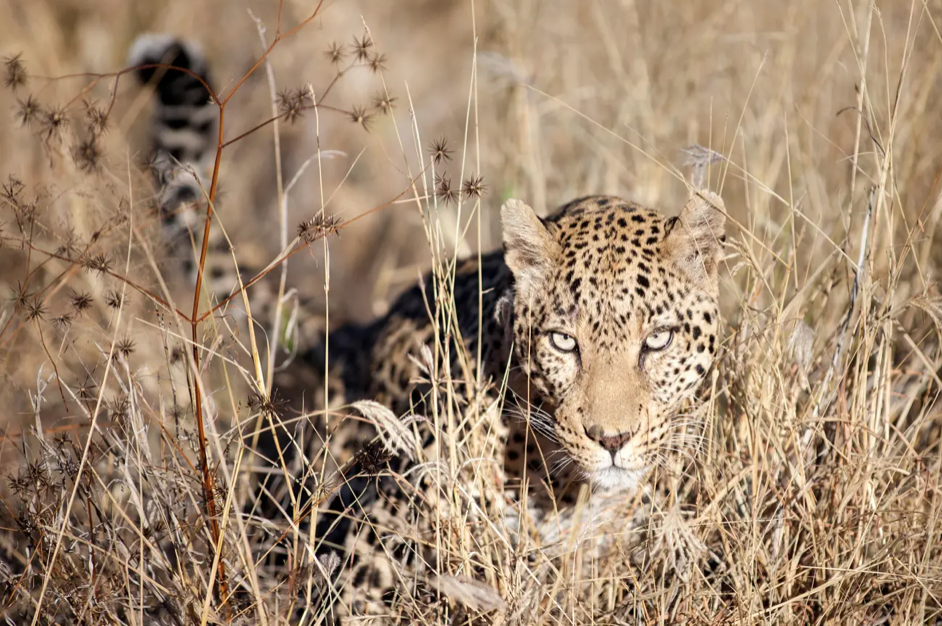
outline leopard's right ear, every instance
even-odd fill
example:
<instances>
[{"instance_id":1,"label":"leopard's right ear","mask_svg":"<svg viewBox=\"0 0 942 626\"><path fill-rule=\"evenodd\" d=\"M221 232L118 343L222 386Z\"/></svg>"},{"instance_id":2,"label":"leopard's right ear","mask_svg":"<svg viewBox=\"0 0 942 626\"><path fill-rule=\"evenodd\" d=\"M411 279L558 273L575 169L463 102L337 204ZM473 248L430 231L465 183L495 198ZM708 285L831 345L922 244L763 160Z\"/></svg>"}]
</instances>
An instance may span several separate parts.
<instances>
[{"instance_id":1,"label":"leopard's right ear","mask_svg":"<svg viewBox=\"0 0 942 626\"><path fill-rule=\"evenodd\" d=\"M514 275L517 286L524 289L536 286L549 279L553 268L561 252L561 247L547 227L530 206L520 200L510 199L503 204L501 211L505 261Z\"/></svg>"}]
</instances>

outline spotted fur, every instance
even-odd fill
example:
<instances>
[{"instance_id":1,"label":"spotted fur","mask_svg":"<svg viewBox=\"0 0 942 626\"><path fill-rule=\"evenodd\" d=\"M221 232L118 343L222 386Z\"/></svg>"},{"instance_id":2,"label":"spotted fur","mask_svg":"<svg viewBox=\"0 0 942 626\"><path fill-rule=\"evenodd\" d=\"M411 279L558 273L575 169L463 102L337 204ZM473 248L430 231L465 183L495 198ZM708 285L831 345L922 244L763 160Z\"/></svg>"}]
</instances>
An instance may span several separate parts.
<instances>
[{"instance_id":1,"label":"spotted fur","mask_svg":"<svg viewBox=\"0 0 942 626\"><path fill-rule=\"evenodd\" d=\"M452 278L430 275L395 301L388 314L368 325L341 327L307 354L304 368L326 382L334 405L375 400L398 416L427 415L441 396L429 371L443 368L465 411L488 414L490 421L461 421L449 437L465 439L467 428L484 428L489 435L478 454L503 460L498 482L513 492L528 484L548 507L564 506L584 483L601 491L633 489L679 440L689 420L676 414L682 403L692 398L711 367L718 345L718 268L725 217L722 199L707 191L695 191L674 218L615 197L595 196L574 200L542 220L523 201L509 200L501 209L504 249L458 263ZM410 425L424 448L416 459L393 455L375 441L376 430L359 420L330 424L329 474L340 467L345 473L343 482L317 512L316 553L322 565L339 556L342 565L331 578L334 590L323 595L321 608L337 620L360 616L382 616L402 592L417 598L429 593L417 572L436 562L429 550L436 529L454 498L448 486L408 467L415 461L435 462L442 436L427 419ZM155 87L158 101L153 134L155 171L165 235L179 249L184 270L194 275L190 242L201 235L204 192L216 129L215 109L202 82L210 82L205 62L194 46L158 35L136 41L129 58L132 65L166 63L192 72L139 71L141 80ZM225 252L216 270L212 254L208 271L211 289L228 292L236 282L227 246L215 239L210 252ZM461 513L464 524L478 514L501 514L502 494L476 494L477 506ZM298 475L298 492L310 501L318 499L318 486ZM431 345L446 346L450 361L427 366ZM439 289L450 289L454 300L443 308Z\"/></svg>"},{"instance_id":2,"label":"spotted fur","mask_svg":"<svg viewBox=\"0 0 942 626\"><path fill-rule=\"evenodd\" d=\"M598 196L574 200L543 220L525 203L512 199L501 208L505 249L459 263L454 278L454 308L461 340L451 355L481 355L483 378L495 382L508 378L498 436L508 487L525 483L542 487L550 498L565 503L579 483L588 482L598 491L635 488L668 448L676 448L689 421L676 415L681 404L693 396L710 368L718 346L718 268L725 217L723 201L713 193L697 190L674 219L616 197ZM377 399L401 415L423 410L431 387L421 382L423 347L434 343L443 323L435 302L436 279L430 274L424 283L401 295L386 316L365 327L343 327L330 337L332 366L327 373L349 400ZM353 476L325 513L318 532L351 558L342 611L379 615L389 605L411 564L380 547L380 538L364 542L360 533L376 534L376 525L355 520L388 519L391 501L399 518L426 505L417 495L432 488L431 483L404 486L389 477L403 473L402 459L395 459L382 479L363 480L362 464L351 464ZM374 433L357 422L348 437L338 437L337 455L352 460ZM321 350L309 356L316 367L324 363L325 354ZM432 449L437 435L426 426L422 431ZM460 357L450 363L452 374L462 371ZM441 344L455 337L446 332L437 338ZM387 538L409 533L386 532ZM458 393L475 393L459 386Z\"/></svg>"}]
</instances>

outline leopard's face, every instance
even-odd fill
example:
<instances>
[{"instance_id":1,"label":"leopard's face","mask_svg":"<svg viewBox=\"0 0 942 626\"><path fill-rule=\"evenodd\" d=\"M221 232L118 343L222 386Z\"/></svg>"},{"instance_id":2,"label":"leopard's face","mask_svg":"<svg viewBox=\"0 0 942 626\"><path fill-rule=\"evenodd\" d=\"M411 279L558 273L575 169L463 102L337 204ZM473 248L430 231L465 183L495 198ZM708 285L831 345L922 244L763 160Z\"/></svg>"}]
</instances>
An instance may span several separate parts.
<instances>
[{"instance_id":1,"label":"leopard's face","mask_svg":"<svg viewBox=\"0 0 942 626\"><path fill-rule=\"evenodd\" d=\"M529 377L529 383L553 418L554 437L588 479L604 488L633 488L668 448L675 448L684 419L675 415L680 403L694 394L711 366L718 345L717 268L724 219L722 202L716 195L703 192L692 197L676 220L615 198L593 197L571 203L546 220L539 220L530 208L518 201L509 201L503 209L505 258L515 277L513 329L516 360Z\"/></svg>"}]
</instances>

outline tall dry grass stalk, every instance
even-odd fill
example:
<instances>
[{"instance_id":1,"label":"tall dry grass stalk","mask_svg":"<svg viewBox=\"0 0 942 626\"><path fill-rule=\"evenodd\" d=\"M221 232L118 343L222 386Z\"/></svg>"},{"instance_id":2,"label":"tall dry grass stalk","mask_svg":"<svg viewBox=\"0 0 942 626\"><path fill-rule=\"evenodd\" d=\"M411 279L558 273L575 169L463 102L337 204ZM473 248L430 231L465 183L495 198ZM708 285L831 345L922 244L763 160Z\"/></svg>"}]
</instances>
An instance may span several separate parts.
<instances>
[{"instance_id":1,"label":"tall dry grass stalk","mask_svg":"<svg viewBox=\"0 0 942 626\"><path fill-rule=\"evenodd\" d=\"M1 110L0 278L9 297L0 311L4 404L1 576L3 616L13 623L321 623L329 617L317 597L334 597L349 581L342 558L313 558L316 511L343 482L322 440L352 418L378 421L381 441L364 452L378 462L394 451L418 459L405 484L433 481L415 521L371 520L396 556L398 545L431 547L434 559L403 570L390 615L423 623L829 623L909 624L938 622L942 604L939 410L942 304L938 289L942 128L937 109L942 48L939 2L701 0L657 3L536 0L425 3L415 0L359 10L350 3L331 4L294 37L280 37L318 8L303 2L272 3L252 10L219 0L148 5L104 0L80 6L58 0L0 6ZM723 350L700 402L689 407L691 452L671 453L642 492L600 503L585 498L559 514L501 501L486 427L460 443L442 436L438 459L426 462L411 432L374 405L326 406L322 388L294 358L325 325L372 318L424 268L434 268L438 324L451 323L453 259L499 243L497 207L505 197L523 197L541 212L587 192L624 194L675 215L692 183L702 181L724 197L732 223L722 279ZM213 228L224 229L237 257L251 258L264 277L242 276L246 294L196 294L166 251L142 162L149 96L113 74L143 25L198 38L208 51L226 114L212 189ZM481 371L471 353L458 373L444 369L446 345L415 355L440 393L425 420L437 425L487 424L493 408L455 393ZM269 319L251 303L263 288L275 304ZM272 450L256 445L276 433Z\"/></svg>"}]
</instances>

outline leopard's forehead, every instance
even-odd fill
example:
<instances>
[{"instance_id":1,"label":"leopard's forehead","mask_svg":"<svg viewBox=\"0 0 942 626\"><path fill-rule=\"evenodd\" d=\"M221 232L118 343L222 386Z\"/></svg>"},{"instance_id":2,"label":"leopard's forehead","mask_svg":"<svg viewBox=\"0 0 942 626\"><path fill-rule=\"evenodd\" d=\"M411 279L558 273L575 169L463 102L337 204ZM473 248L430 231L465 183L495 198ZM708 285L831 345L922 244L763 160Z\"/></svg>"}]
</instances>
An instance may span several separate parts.
<instances>
[{"instance_id":1,"label":"leopard's forehead","mask_svg":"<svg viewBox=\"0 0 942 626\"><path fill-rule=\"evenodd\" d=\"M558 283L563 283L573 294L577 301L606 299L631 300L632 294L639 298L647 297L657 274L663 274L660 244L669 230L670 223L662 214L616 198L606 197L594 197L574 203L547 219L547 223L560 244L562 252Z\"/></svg>"}]
</instances>

